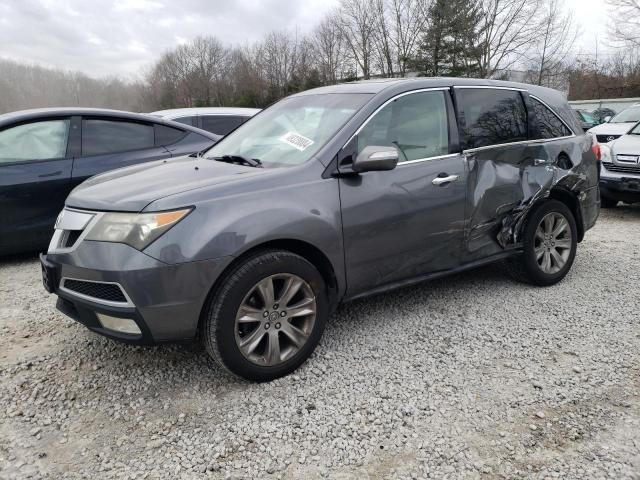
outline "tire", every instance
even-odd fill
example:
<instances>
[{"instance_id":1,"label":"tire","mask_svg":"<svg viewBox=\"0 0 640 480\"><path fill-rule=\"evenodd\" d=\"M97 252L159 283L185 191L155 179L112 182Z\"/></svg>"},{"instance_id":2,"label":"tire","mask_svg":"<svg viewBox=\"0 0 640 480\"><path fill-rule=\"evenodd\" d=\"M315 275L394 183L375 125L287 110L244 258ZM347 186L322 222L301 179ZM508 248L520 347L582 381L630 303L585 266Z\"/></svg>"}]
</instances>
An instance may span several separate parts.
<instances>
[{"instance_id":1,"label":"tire","mask_svg":"<svg viewBox=\"0 0 640 480\"><path fill-rule=\"evenodd\" d=\"M601 196L600 201L601 199L601 207L607 209L611 208L615 208L617 206L618 202L617 200L614 200L607 197Z\"/></svg>"},{"instance_id":2,"label":"tire","mask_svg":"<svg viewBox=\"0 0 640 480\"><path fill-rule=\"evenodd\" d=\"M202 336L207 354L232 374L254 381L269 381L293 372L311 355L321 338L329 313L329 305L324 278L313 265L302 257L291 252L278 250L266 250L251 256L235 267L222 279L219 288L212 293L205 312ZM287 301L288 292L293 291L300 285ZM272 305L266 305L263 296L267 298ZM279 305L280 300L287 304Z\"/></svg>"},{"instance_id":3,"label":"tire","mask_svg":"<svg viewBox=\"0 0 640 480\"><path fill-rule=\"evenodd\" d=\"M570 269L574 261L577 247L577 228L575 219L569 208L564 204L556 200L548 200L536 207L529 215L523 230L523 254L506 261L506 267L511 276L517 280L522 282L540 286L549 286L557 283L563 279ZM565 230L555 239L542 239L537 235L538 227L545 228L541 223L547 217L555 220L554 227L560 227L559 218L564 218L567 224ZM550 249L548 257L550 261L547 271L539 262L544 263L546 246ZM555 261L556 257L564 260L564 264L560 267L560 262ZM552 255L551 249L555 250L557 257ZM538 253L544 252L538 261ZM555 247L557 241L558 247Z\"/></svg>"}]
</instances>

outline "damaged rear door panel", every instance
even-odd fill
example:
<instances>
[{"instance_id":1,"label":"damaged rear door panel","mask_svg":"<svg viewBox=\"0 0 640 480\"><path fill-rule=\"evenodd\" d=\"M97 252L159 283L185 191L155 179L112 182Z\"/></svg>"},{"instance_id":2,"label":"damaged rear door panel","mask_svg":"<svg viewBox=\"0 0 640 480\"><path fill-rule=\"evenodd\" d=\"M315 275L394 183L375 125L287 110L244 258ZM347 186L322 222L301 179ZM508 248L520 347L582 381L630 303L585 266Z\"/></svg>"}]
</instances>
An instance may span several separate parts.
<instances>
[{"instance_id":1,"label":"damaged rear door panel","mask_svg":"<svg viewBox=\"0 0 640 480\"><path fill-rule=\"evenodd\" d=\"M571 127L543 101L524 90L486 87L476 88L458 87L454 89L466 164L468 170L465 236L465 250L462 254L462 264L521 247L519 234L528 213L542 198L563 196L567 202L576 204L575 213L577 222L592 225L597 217L597 210L584 213L580 203L594 204L592 196L597 194L597 179L593 176L595 159L588 137L575 135Z\"/></svg>"}]
</instances>

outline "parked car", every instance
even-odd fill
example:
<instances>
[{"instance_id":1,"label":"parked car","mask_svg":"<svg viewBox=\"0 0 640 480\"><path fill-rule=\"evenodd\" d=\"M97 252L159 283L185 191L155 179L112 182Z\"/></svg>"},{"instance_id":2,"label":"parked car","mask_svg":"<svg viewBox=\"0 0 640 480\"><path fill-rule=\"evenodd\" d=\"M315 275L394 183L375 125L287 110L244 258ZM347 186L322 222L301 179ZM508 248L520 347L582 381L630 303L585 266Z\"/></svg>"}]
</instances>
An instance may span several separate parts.
<instances>
[{"instance_id":1,"label":"parked car","mask_svg":"<svg viewBox=\"0 0 640 480\"><path fill-rule=\"evenodd\" d=\"M73 190L61 215L47 255L41 257L45 287L58 295L57 308L94 331L119 340L141 344L193 339L200 335L209 354L230 371L249 379L265 381L287 374L307 359L319 341L331 310L345 301L503 260L516 278L537 285L553 285L570 270L578 244L599 215L598 164L592 137L585 135L561 93L546 88L488 80L415 78L351 83L311 90L281 100L233 132L196 160L141 166L97 176Z\"/></svg>"},{"instance_id":2,"label":"parked car","mask_svg":"<svg viewBox=\"0 0 640 480\"><path fill-rule=\"evenodd\" d=\"M82 181L98 173L121 167L198 152L211 146L220 137L201 130L161 119L151 119L145 115L101 109L62 108L30 110L0 115L0 255L41 249L45 249L52 235L55 221L69 192Z\"/></svg>"},{"instance_id":3,"label":"parked car","mask_svg":"<svg viewBox=\"0 0 640 480\"><path fill-rule=\"evenodd\" d=\"M165 110L153 112L149 115L157 116L203 129L221 136L226 135L245 122L260 111L260 109L248 108L214 107L209 107L205 108L185 108Z\"/></svg>"},{"instance_id":4,"label":"parked car","mask_svg":"<svg viewBox=\"0 0 640 480\"><path fill-rule=\"evenodd\" d=\"M640 122L640 104L636 104L622 111L613 117L606 123L597 126L589 130L590 133L596 136L598 142L603 144L615 140L628 132L636 123Z\"/></svg>"},{"instance_id":5,"label":"parked car","mask_svg":"<svg viewBox=\"0 0 640 480\"><path fill-rule=\"evenodd\" d=\"M598 124L606 123L617 114L613 109L602 107L597 109L592 112L592 116L597 120Z\"/></svg>"},{"instance_id":6,"label":"parked car","mask_svg":"<svg viewBox=\"0 0 640 480\"><path fill-rule=\"evenodd\" d=\"M600 123L586 110L580 109L574 109L574 114L575 112L576 117L580 123L582 128L585 132L594 127Z\"/></svg>"},{"instance_id":7,"label":"parked car","mask_svg":"<svg viewBox=\"0 0 640 480\"><path fill-rule=\"evenodd\" d=\"M602 207L609 208L615 207L620 200L626 203L635 203L640 202L640 123L635 125L627 134L602 147L602 163L600 183L601 197Z\"/></svg>"}]
</instances>

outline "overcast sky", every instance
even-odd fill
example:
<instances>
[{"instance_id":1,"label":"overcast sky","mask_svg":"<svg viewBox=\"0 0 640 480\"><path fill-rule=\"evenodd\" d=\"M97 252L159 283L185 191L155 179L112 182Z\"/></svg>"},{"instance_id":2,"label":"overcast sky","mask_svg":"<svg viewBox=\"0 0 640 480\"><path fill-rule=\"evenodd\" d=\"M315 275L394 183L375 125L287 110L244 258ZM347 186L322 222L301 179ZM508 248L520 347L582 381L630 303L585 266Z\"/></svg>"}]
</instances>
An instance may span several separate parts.
<instances>
[{"instance_id":1,"label":"overcast sky","mask_svg":"<svg viewBox=\"0 0 640 480\"><path fill-rule=\"evenodd\" d=\"M309 32L322 16L337 4L337 0L57 0L0 0L0 56L22 62L82 71L92 76L118 75L122 77L133 78L149 65L163 52L198 35L215 35L226 43L235 45L258 40L268 31L286 29L303 33ZM576 47L584 53L595 50L596 38L606 42L606 23L607 12L604 0L564 0L569 8L573 8L582 27L582 35Z\"/></svg>"}]
</instances>

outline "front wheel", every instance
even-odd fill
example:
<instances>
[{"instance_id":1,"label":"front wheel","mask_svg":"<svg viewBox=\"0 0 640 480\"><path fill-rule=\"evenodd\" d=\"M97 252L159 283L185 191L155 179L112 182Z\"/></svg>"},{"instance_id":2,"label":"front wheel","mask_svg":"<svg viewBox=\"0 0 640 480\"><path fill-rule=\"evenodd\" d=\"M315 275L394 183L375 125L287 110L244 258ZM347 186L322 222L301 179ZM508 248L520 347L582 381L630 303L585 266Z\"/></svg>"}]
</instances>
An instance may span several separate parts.
<instances>
[{"instance_id":1,"label":"front wheel","mask_svg":"<svg viewBox=\"0 0 640 480\"><path fill-rule=\"evenodd\" d=\"M211 300L204 319L204 342L208 354L230 372L250 380L267 381L283 376L293 371L311 355L321 337L329 311L325 283L317 269L305 259L291 252L274 250L258 253L237 266L223 279L222 284Z\"/></svg>"},{"instance_id":2,"label":"front wheel","mask_svg":"<svg viewBox=\"0 0 640 480\"><path fill-rule=\"evenodd\" d=\"M556 200L549 200L539 206L531 213L526 223L523 234L523 255L507 260L507 267L513 277L520 281L542 286L552 285L562 280L571 268L575 257L577 246L577 229L575 219L569 208L564 204Z\"/></svg>"}]
</instances>

